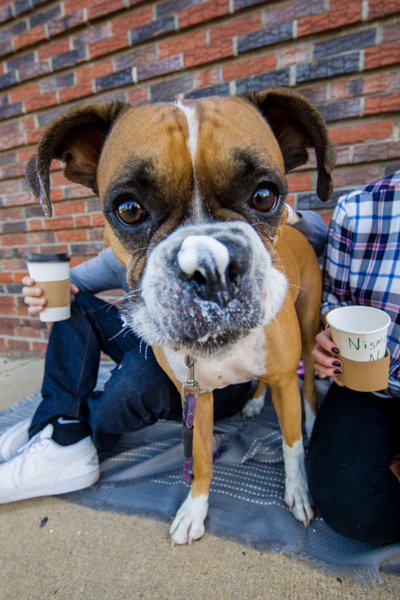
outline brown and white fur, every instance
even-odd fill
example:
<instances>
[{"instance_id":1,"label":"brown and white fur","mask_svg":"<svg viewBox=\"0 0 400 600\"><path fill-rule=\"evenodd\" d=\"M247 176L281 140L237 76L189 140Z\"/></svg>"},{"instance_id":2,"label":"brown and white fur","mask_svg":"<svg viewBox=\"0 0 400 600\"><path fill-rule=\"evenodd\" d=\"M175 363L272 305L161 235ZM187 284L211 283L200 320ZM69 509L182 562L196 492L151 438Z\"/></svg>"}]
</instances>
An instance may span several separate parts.
<instances>
[{"instance_id":1,"label":"brown and white fur","mask_svg":"<svg viewBox=\"0 0 400 600\"><path fill-rule=\"evenodd\" d=\"M200 386L194 425L194 478L189 495L177 513L170 530L173 542L182 544L203 536L212 470L213 414L213 389L257 378L260 383L256 395L260 398L268 382L282 431L285 469L285 499L295 517L307 525L313 515L306 482L301 424L301 409L296 370L301 354L305 363L304 396L309 405L308 416L316 413L316 393L310 352L319 327L320 273L312 248L300 233L286 224L285 198L288 191L284 173L308 161L307 147L314 147L317 161L317 193L323 201L331 196L334 155L323 120L316 109L302 96L287 89L274 87L237 97L214 97L133 107L117 102L84 105L71 110L50 123L39 144L37 155L28 163L27 180L49 216L51 212L49 172L52 158L64 161L66 178L92 188L100 197L105 217L105 239L126 268L130 294L122 312L125 322L153 348L158 361L180 390L187 377L185 355L195 359L195 376Z\"/></svg>"}]
</instances>

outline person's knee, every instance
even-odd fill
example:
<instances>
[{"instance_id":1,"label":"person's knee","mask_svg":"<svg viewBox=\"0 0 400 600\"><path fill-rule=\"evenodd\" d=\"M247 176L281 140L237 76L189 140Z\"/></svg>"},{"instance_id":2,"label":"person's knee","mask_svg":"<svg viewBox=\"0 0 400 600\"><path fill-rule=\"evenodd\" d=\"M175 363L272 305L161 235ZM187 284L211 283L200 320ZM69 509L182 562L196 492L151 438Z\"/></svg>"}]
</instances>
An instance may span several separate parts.
<instances>
[{"instance_id":1,"label":"person's knee","mask_svg":"<svg viewBox=\"0 0 400 600\"><path fill-rule=\"evenodd\" d=\"M352 482L348 477L340 481L340 468L337 467L335 475L327 471L319 477L308 468L309 482L309 489L312 501L318 513L333 530L346 537L360 541L379 544L385 544L400 541L400 526L399 495L393 488L393 481L389 481L390 477L389 469L386 478L386 484L381 491L372 486L368 486L358 478L355 471ZM381 483L385 474L380 474Z\"/></svg>"}]
</instances>

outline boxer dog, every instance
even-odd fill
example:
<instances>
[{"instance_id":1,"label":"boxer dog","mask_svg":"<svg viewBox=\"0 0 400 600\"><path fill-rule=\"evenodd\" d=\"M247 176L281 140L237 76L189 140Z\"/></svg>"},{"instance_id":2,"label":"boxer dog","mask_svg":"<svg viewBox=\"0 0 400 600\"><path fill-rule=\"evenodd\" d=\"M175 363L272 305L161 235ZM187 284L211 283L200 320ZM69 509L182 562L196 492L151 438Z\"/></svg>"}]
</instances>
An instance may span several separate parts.
<instances>
[{"instance_id":1,"label":"boxer dog","mask_svg":"<svg viewBox=\"0 0 400 600\"><path fill-rule=\"evenodd\" d=\"M199 391L194 419L193 458L193 483L170 528L173 543L183 544L203 536L212 471L213 415L213 389L258 378L261 383L256 397L268 382L282 431L285 472L285 500L295 517L307 525L314 514L307 491L301 424L301 403L296 372L302 349L305 368L303 394L310 407L306 414L316 413L316 396L311 350L318 330L321 284L319 267L311 246L299 232L285 224L286 172L308 161L307 147L315 148L317 170L316 185L319 198L326 201L332 193L332 176L335 154L319 112L304 97L288 89L273 87L235 97L213 97L132 107L120 101L82 105L59 116L47 128L27 169L27 181L43 206L46 216L51 216L49 169L53 158L63 161L66 178L89 187L100 197L105 218L105 238L127 271L127 279L131 292L122 312L125 322L153 348L158 361L180 390L188 379L188 368Z\"/></svg>"}]
</instances>

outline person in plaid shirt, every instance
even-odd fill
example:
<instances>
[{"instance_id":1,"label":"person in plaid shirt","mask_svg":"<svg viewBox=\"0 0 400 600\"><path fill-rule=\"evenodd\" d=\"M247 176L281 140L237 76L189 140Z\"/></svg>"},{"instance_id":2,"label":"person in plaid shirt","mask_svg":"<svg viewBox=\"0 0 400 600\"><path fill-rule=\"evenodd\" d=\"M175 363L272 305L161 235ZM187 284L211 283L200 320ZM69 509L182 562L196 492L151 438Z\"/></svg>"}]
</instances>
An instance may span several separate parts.
<instances>
[{"instance_id":1,"label":"person in plaid shirt","mask_svg":"<svg viewBox=\"0 0 400 600\"><path fill-rule=\"evenodd\" d=\"M332 378L333 382L317 416L311 439L308 460L308 472L310 491L314 504L326 522L338 533L357 540L385 544L400 541L400 171L340 198L335 209L328 235L324 271L323 299L321 313L324 323L327 312L335 307L352 304L367 305L385 310L392 318L387 342L391 355L388 389L375 393L357 392L344 387L338 379L342 367L328 327L318 334L313 354L317 371Z\"/></svg>"}]
</instances>

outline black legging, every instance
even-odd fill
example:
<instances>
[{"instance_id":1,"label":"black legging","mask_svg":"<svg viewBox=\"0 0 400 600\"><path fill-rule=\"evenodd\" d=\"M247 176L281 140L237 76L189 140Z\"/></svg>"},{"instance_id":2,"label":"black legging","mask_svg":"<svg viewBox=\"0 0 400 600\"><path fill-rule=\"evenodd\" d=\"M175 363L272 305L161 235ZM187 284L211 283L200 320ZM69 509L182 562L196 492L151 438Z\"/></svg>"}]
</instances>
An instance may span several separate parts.
<instances>
[{"instance_id":1,"label":"black legging","mask_svg":"<svg viewBox=\"0 0 400 600\"><path fill-rule=\"evenodd\" d=\"M333 384L323 402L317 417L312 435L307 462L307 468L310 492L315 507L330 527L344 536L367 542L385 544L400 541L400 483L389 469L390 458L400 453L400 398L382 399L372 394L356 392Z\"/></svg>"}]
</instances>

